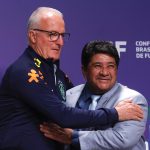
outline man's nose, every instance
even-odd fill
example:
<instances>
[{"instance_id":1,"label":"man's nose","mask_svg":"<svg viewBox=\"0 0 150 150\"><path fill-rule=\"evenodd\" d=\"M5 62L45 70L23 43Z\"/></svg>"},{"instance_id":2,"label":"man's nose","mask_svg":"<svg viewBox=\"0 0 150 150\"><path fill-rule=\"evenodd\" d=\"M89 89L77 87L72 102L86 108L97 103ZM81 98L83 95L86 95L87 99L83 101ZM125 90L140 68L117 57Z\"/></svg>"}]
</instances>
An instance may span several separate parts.
<instances>
[{"instance_id":1,"label":"man's nose","mask_svg":"<svg viewBox=\"0 0 150 150\"><path fill-rule=\"evenodd\" d=\"M64 45L64 40L62 35L60 35L56 42L58 42L56 43L62 46Z\"/></svg>"},{"instance_id":2,"label":"man's nose","mask_svg":"<svg viewBox=\"0 0 150 150\"><path fill-rule=\"evenodd\" d=\"M108 74L108 69L106 67L102 67L100 71L101 74L106 75Z\"/></svg>"}]
</instances>

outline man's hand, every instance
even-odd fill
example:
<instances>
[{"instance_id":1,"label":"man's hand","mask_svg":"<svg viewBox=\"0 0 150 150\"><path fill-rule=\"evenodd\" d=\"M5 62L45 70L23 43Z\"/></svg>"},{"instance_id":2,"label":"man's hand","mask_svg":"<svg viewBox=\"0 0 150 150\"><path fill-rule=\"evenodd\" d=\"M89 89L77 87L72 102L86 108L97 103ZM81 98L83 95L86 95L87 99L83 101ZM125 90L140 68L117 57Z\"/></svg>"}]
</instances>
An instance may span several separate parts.
<instances>
[{"instance_id":1,"label":"man's hand","mask_svg":"<svg viewBox=\"0 0 150 150\"><path fill-rule=\"evenodd\" d=\"M141 121L139 120L143 119L143 111L140 106L139 106L136 104L132 103L132 101L130 100L124 100L120 102L116 105L115 109L117 110L119 118L119 121L132 120L136 120Z\"/></svg>"},{"instance_id":2,"label":"man's hand","mask_svg":"<svg viewBox=\"0 0 150 150\"><path fill-rule=\"evenodd\" d=\"M68 128L62 128L56 124L50 123L45 123L42 125L40 125L40 131L44 133L44 137L45 135L46 137L57 141L65 144L71 144L72 138L72 134L73 130Z\"/></svg>"}]
</instances>

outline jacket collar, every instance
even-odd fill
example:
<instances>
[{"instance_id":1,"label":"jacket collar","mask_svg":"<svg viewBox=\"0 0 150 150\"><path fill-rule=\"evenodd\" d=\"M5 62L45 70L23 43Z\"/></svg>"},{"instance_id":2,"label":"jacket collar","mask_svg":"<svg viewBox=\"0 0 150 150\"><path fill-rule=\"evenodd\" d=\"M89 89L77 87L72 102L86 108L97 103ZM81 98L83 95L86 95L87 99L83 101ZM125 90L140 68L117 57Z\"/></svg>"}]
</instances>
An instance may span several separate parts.
<instances>
[{"instance_id":1,"label":"jacket collar","mask_svg":"<svg viewBox=\"0 0 150 150\"><path fill-rule=\"evenodd\" d=\"M34 49L30 46L29 45L26 49L27 53L34 59L32 60L37 59L43 62L44 62L49 65L52 66L50 65L56 64L58 69L59 67L59 60L58 60L54 62L50 59L45 59L36 53Z\"/></svg>"}]
</instances>

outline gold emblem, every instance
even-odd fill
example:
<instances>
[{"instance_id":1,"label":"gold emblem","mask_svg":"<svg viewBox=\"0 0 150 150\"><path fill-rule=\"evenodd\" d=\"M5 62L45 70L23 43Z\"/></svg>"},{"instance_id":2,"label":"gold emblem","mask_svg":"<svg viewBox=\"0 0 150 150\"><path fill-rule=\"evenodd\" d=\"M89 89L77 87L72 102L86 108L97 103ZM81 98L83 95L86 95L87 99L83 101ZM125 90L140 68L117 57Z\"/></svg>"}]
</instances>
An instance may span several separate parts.
<instances>
[{"instance_id":1,"label":"gold emblem","mask_svg":"<svg viewBox=\"0 0 150 150\"><path fill-rule=\"evenodd\" d=\"M35 81L37 84L39 82L38 77L39 77L39 73L38 75L37 72L33 69L30 70L32 71L28 73L28 76L31 77L27 80L31 83L33 81Z\"/></svg>"},{"instance_id":2,"label":"gold emblem","mask_svg":"<svg viewBox=\"0 0 150 150\"><path fill-rule=\"evenodd\" d=\"M40 68L41 62L38 58L34 58L35 65L39 68Z\"/></svg>"}]
</instances>

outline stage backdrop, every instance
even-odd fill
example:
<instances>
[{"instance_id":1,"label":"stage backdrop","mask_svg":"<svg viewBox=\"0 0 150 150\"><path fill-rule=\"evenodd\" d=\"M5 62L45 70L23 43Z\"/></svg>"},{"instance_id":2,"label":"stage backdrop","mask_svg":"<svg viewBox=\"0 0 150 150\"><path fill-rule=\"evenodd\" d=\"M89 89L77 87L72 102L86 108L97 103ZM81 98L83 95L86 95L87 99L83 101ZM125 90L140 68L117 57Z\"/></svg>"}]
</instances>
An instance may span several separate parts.
<instances>
[{"instance_id":1,"label":"stage backdrop","mask_svg":"<svg viewBox=\"0 0 150 150\"><path fill-rule=\"evenodd\" d=\"M40 6L49 6L54 7L58 9L63 12L66 22L67 32L71 32L71 37L69 41L65 45L63 49L61 60L61 66L63 70L67 73L74 83L76 85L84 82L81 72L81 67L80 60L81 50L84 44L90 40L98 39L105 40L109 40L114 42L118 48L120 52L121 59L118 76L118 81L127 86L131 88L135 89L140 92L145 96L148 101L150 106L150 94L149 90L150 78L150 23L149 19L150 15L150 0L126 0L124 1L116 0L56 0L2 0L0 2L0 36L0 79L1 79L7 66L15 60L24 50L27 46L26 29L27 21L32 11L36 8ZM147 129L145 133L146 139L150 142L149 132L150 130L149 123L150 121L148 121Z\"/></svg>"}]
</instances>

